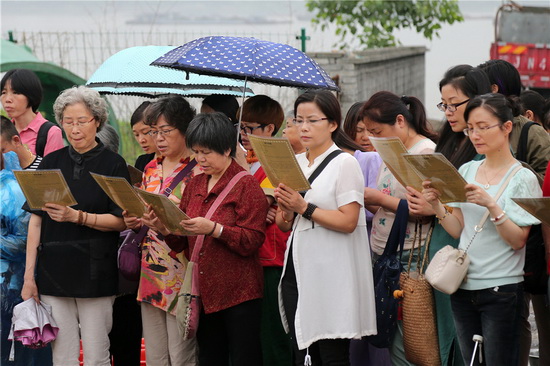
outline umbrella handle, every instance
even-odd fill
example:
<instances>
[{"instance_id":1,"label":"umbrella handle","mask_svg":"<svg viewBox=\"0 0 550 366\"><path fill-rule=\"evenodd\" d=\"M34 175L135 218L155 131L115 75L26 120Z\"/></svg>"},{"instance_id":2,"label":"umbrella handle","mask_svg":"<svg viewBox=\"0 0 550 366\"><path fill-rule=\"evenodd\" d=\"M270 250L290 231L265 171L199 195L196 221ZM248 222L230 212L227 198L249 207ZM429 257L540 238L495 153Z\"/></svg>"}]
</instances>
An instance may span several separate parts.
<instances>
[{"instance_id":1,"label":"umbrella handle","mask_svg":"<svg viewBox=\"0 0 550 366\"><path fill-rule=\"evenodd\" d=\"M239 139L239 137L241 129L241 123L243 110L246 93L247 83L247 76L245 76L244 83L242 99L241 107L239 113L237 133L237 142Z\"/></svg>"}]
</instances>

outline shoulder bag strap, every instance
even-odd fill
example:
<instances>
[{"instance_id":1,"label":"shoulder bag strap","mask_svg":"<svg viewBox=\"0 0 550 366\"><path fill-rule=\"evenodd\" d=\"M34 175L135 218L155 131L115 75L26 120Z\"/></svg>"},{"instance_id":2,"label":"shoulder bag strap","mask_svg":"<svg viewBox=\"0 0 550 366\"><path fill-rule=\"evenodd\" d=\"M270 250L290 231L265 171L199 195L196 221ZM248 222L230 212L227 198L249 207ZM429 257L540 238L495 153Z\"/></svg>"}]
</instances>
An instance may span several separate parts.
<instances>
[{"instance_id":1,"label":"shoulder bag strap","mask_svg":"<svg viewBox=\"0 0 550 366\"><path fill-rule=\"evenodd\" d=\"M49 130L53 127L57 125L51 121L47 121L43 123L39 129L36 142L35 149L37 155L43 157L44 155L46 143Z\"/></svg>"},{"instance_id":2,"label":"shoulder bag strap","mask_svg":"<svg viewBox=\"0 0 550 366\"><path fill-rule=\"evenodd\" d=\"M530 121L523 126L521 131L516 153L516 159L521 160L519 161L527 162L527 147L528 135L530 127L531 127L537 123Z\"/></svg>"},{"instance_id":3,"label":"shoulder bag strap","mask_svg":"<svg viewBox=\"0 0 550 366\"><path fill-rule=\"evenodd\" d=\"M387 256L388 255L396 253L398 249L400 253L400 258L404 247L404 243L406 235L406 231L408 223L409 214L407 201L402 198L399 202L394 221L389 235L387 241L384 251L383 255Z\"/></svg>"},{"instance_id":4,"label":"shoulder bag strap","mask_svg":"<svg viewBox=\"0 0 550 366\"><path fill-rule=\"evenodd\" d=\"M339 149L335 150L325 157L325 158L309 177L308 181L311 185L313 182L330 162L332 160L337 156L345 152ZM306 193L305 191L301 191L300 194L304 197Z\"/></svg>"},{"instance_id":5,"label":"shoulder bag strap","mask_svg":"<svg viewBox=\"0 0 550 366\"><path fill-rule=\"evenodd\" d=\"M494 197L496 202L500 197L508 185L508 184L515 174L522 168L522 164L518 164L508 176ZM464 252L467 252L473 241L478 232L480 232L483 230L483 226L490 214L490 213L487 209L485 213L479 223L475 226L474 230L474 234Z\"/></svg>"},{"instance_id":6,"label":"shoulder bag strap","mask_svg":"<svg viewBox=\"0 0 550 366\"><path fill-rule=\"evenodd\" d=\"M182 180L191 173L192 169L196 166L197 162L194 158L187 164L185 168L180 171L174 178L169 186L163 192L164 195L168 197L171 193Z\"/></svg>"},{"instance_id":7,"label":"shoulder bag strap","mask_svg":"<svg viewBox=\"0 0 550 366\"><path fill-rule=\"evenodd\" d=\"M209 220L213 214L217 209L231 190L238 182L241 178L250 174L246 171L241 171L234 176L220 194L209 209L204 217ZM196 263L198 255L200 251L204 242L205 235L198 235L195 244L193 251L191 260Z\"/></svg>"},{"instance_id":8,"label":"shoulder bag strap","mask_svg":"<svg viewBox=\"0 0 550 366\"><path fill-rule=\"evenodd\" d=\"M174 178L169 186L162 193L168 197L173 190L185 177L191 173L192 169L196 166L197 162L194 158L187 164L185 168L180 171ZM143 224L140 230L133 239L140 243L147 234L149 229L149 227Z\"/></svg>"}]
</instances>

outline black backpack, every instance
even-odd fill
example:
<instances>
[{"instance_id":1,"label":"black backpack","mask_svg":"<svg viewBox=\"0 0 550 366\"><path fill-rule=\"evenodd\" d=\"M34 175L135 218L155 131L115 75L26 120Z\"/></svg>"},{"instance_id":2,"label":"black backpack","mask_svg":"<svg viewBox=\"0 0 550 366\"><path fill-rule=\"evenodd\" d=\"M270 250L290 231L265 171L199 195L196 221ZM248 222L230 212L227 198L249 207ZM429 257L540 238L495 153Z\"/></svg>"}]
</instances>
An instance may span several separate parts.
<instances>
[{"instance_id":1,"label":"black backpack","mask_svg":"<svg viewBox=\"0 0 550 366\"><path fill-rule=\"evenodd\" d=\"M38 132L37 137L36 143L35 147L36 155L43 157L44 156L44 152L47 140L48 133L51 127L57 126L57 124L53 122L47 121L43 123Z\"/></svg>"},{"instance_id":2,"label":"black backpack","mask_svg":"<svg viewBox=\"0 0 550 366\"><path fill-rule=\"evenodd\" d=\"M409 214L407 201L402 199L399 203L394 222L391 229L383 254L378 258L373 267L373 278L375 295L377 334L366 337L369 343L379 348L386 348L390 346L397 327L398 307L399 299L394 298L394 291L400 289L400 277L402 270L401 257L403 250Z\"/></svg>"},{"instance_id":3,"label":"black backpack","mask_svg":"<svg viewBox=\"0 0 550 366\"><path fill-rule=\"evenodd\" d=\"M532 294L546 294L548 290L548 279L547 266L545 256L545 249L541 226L542 225L532 225L529 234L526 245L526 256L524 268L524 290ZM534 171L528 164L524 163L526 160L527 140L530 127L536 124L535 122L528 122L523 127L521 132L516 155L516 159L522 162L524 166ZM535 172L537 176L539 175Z\"/></svg>"}]
</instances>

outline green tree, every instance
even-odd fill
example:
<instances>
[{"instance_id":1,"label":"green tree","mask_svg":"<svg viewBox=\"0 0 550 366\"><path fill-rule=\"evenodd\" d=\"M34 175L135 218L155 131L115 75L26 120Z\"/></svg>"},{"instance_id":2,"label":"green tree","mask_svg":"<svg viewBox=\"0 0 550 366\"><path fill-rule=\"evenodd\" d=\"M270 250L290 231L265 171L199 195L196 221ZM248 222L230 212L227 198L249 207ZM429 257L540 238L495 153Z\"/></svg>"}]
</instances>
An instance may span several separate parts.
<instances>
[{"instance_id":1,"label":"green tree","mask_svg":"<svg viewBox=\"0 0 550 366\"><path fill-rule=\"evenodd\" d=\"M341 48L349 47L350 40L358 43L360 47L365 48L389 47L399 45L399 41L393 34L394 30L412 28L429 40L438 35L442 23L452 24L456 21L464 21L456 0L400 0L396 1L372 0L307 0L307 7L310 12L314 12L313 24L320 25L323 31L331 24L336 25L336 34L341 37L337 45Z\"/></svg>"}]
</instances>

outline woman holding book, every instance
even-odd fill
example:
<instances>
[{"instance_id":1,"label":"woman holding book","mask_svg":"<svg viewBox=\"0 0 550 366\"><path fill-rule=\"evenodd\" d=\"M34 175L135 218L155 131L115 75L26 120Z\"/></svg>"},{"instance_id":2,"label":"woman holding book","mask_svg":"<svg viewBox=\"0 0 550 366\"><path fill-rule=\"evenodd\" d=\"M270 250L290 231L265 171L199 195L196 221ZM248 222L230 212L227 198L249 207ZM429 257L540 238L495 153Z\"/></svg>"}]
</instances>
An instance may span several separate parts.
<instances>
[{"instance_id":1,"label":"woman holding book","mask_svg":"<svg viewBox=\"0 0 550 366\"><path fill-rule=\"evenodd\" d=\"M438 191L430 186L430 181L424 182L423 195L430 204L444 229L454 238L460 238L459 249L466 250L470 261L467 274L467 279L451 297L452 310L464 363L468 363L472 356L474 344L472 337L476 334L484 337L483 347L485 363L489 365L516 365L519 361L519 323L523 305L523 270L525 258L525 244L531 225L540 223L516 204L511 198L540 198L542 194L536 175L526 168L515 169L522 166L513 156L509 147L509 136L512 130L513 104L500 94L485 94L471 99L463 113L467 123L465 131L478 153L486 156L485 160L468 162L460 167L459 171L468 183L465 187L467 201L463 203L451 203L452 212L440 203ZM489 217L479 231L480 220L488 211ZM503 192L499 198L495 199L496 194L503 187Z\"/></svg>"},{"instance_id":2,"label":"woman holding book","mask_svg":"<svg viewBox=\"0 0 550 366\"><path fill-rule=\"evenodd\" d=\"M106 366L110 364L108 335L112 324L112 308L117 289L118 272L116 258L119 232L125 228L121 209L113 203L91 176L90 172L129 179L126 163L122 157L106 148L95 135L107 122L107 105L98 92L83 86L68 89L61 93L54 103L54 110L57 122L62 126L70 145L44 157L38 169L60 169L77 203L71 207L48 203L40 210L33 210L30 220L27 243L27 253L23 287L21 295L24 300L32 298L52 306L53 316L59 328L59 332L52 346L54 365L78 364L80 341L86 354L86 364Z\"/></svg>"},{"instance_id":3,"label":"woman holding book","mask_svg":"<svg viewBox=\"0 0 550 366\"><path fill-rule=\"evenodd\" d=\"M404 96L400 97L390 92L383 91L374 94L361 108L360 114L369 132L375 137L398 137L409 153L433 153L435 146L434 141L437 135L430 129L422 103L415 97ZM373 258L377 259L383 252L395 218L395 214L400 200L406 198L406 189L397 180L384 162L380 168L377 189L365 187L365 205L375 213L371 233L371 248L374 253ZM399 320L398 328L390 349L392 365L410 365L405 357L403 348L401 323ZM408 223L402 259L403 268L408 269L408 262L414 238L415 226L415 219ZM418 217L421 221L423 237L416 239L423 245L431 223L429 218ZM415 266L417 261L414 257L412 262Z\"/></svg>"},{"instance_id":4,"label":"woman holding book","mask_svg":"<svg viewBox=\"0 0 550 366\"><path fill-rule=\"evenodd\" d=\"M141 304L143 333L147 348L146 358L149 365L182 365L189 366L196 365L196 340L184 341L177 330L175 315L177 298L185 273L187 260L184 253L174 253L166 243L162 235L151 229L149 223L141 218L131 217L124 215L127 227L137 232L143 229L142 249L142 262L137 299ZM195 111L182 96L171 96L156 101L147 108L145 115L145 124L151 127L150 133L161 156L149 162L144 169L143 180L140 188L149 192L166 195L174 204L179 204L185 187L194 175L202 173L186 146L186 133L190 122L195 115ZM149 227L143 230L144 225Z\"/></svg>"},{"instance_id":5,"label":"woman holding book","mask_svg":"<svg viewBox=\"0 0 550 366\"><path fill-rule=\"evenodd\" d=\"M304 365L304 359L311 359L314 365L349 365L349 350L350 340L373 334L376 330L376 321L372 272L369 266L370 255L363 202L364 178L357 160L349 154L341 152L336 145L337 135L344 132L340 130L341 118L341 109L336 97L329 91L318 90L306 92L298 97L294 105L295 118L293 122L298 128L302 142L307 151L297 155L298 164L306 177L317 176L304 196L282 183L275 189L275 197L279 205L276 221L282 231L292 231L287 244L282 278L279 287L279 305L284 326L291 336L295 353L294 365Z\"/></svg>"}]
</instances>

